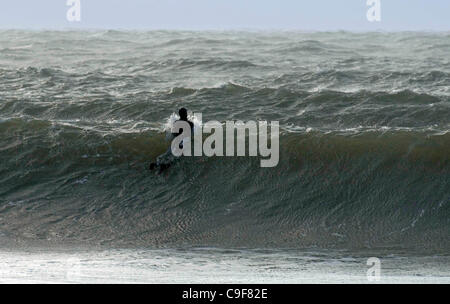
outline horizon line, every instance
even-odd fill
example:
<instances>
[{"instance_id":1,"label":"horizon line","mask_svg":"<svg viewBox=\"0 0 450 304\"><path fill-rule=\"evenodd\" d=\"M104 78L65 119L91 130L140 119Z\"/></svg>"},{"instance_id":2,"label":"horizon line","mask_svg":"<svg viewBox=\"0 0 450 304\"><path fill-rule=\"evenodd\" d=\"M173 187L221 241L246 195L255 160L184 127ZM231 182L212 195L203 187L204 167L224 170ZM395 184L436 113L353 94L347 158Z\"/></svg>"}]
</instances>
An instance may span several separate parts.
<instances>
[{"instance_id":1,"label":"horizon line","mask_svg":"<svg viewBox=\"0 0 450 304\"><path fill-rule=\"evenodd\" d=\"M4 27L0 26L0 31L12 31L16 30L29 31L50 31L61 32L80 31L78 32L87 31L107 31L130 32L170 31L185 32L293 32L316 33L334 33L338 32L361 33L400 33L415 32L449 33L450 29L441 30L435 29L400 29L389 30L385 29L364 30L350 29L307 29L285 28L222 28L203 28L205 29L181 28L130 28L126 27L122 28L116 27L106 28L108 27L92 27L80 28L68 27L64 28L46 27L35 28L33 27Z\"/></svg>"}]
</instances>

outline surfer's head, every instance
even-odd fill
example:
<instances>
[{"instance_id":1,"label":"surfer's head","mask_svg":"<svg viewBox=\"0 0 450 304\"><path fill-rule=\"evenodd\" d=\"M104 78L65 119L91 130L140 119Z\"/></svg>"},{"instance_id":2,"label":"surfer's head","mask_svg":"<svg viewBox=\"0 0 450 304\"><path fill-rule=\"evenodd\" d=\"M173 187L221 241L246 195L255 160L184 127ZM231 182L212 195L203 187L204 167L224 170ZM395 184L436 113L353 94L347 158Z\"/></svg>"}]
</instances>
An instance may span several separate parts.
<instances>
[{"instance_id":1,"label":"surfer's head","mask_svg":"<svg viewBox=\"0 0 450 304\"><path fill-rule=\"evenodd\" d=\"M181 108L179 111L179 115L181 120L187 120L188 115L187 114L187 110L185 108Z\"/></svg>"}]
</instances>

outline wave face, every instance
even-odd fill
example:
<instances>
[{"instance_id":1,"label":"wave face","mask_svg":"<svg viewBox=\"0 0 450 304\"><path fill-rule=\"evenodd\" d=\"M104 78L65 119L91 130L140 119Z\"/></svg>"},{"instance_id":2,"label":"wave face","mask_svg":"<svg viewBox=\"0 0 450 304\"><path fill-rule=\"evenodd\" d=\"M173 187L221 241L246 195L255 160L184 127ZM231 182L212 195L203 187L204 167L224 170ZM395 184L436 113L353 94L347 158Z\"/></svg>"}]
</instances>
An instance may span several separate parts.
<instances>
[{"instance_id":1,"label":"wave face","mask_svg":"<svg viewBox=\"0 0 450 304\"><path fill-rule=\"evenodd\" d=\"M117 32L50 32L0 31L0 242L59 244L100 244L108 246L137 246L312 247L364 248L389 247L449 252L450 223L450 35L446 33L390 33L212 32ZM203 114L203 120L278 120L281 126L280 163L276 168L260 168L259 158L183 158L161 176L147 171L147 165L168 148L163 130L168 119L181 105Z\"/></svg>"}]
</instances>

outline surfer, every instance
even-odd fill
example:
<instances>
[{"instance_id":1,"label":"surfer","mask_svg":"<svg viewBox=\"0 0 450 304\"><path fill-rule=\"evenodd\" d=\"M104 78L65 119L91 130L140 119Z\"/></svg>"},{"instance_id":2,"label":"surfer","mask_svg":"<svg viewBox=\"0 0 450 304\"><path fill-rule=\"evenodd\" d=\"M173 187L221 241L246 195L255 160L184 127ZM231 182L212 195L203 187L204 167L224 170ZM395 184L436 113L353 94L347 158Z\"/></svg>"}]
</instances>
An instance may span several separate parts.
<instances>
[{"instance_id":1,"label":"surfer","mask_svg":"<svg viewBox=\"0 0 450 304\"><path fill-rule=\"evenodd\" d=\"M176 121L183 121L188 122L191 128L191 134L192 134L194 126L193 122L188 120L188 116L187 111L185 108L181 108L179 111L179 113L180 119ZM182 131L179 133L173 133L171 134L175 137L174 138L182 134L183 129L179 129Z\"/></svg>"},{"instance_id":2,"label":"surfer","mask_svg":"<svg viewBox=\"0 0 450 304\"><path fill-rule=\"evenodd\" d=\"M150 170L154 170L155 168L159 168L159 173L163 172L165 170L170 167L170 166L173 162L175 158L175 157L172 152L171 147L169 147L169 149L163 154L157 157L156 162L152 163L151 163L149 168ZM178 114L179 112L179 117L181 118L174 123L178 121L182 121L186 122L190 125L191 129L191 135L193 132L194 124L192 121L188 120L188 114L186 109L184 108L180 108ZM183 134L183 129L179 129L177 133L172 133L172 140L177 137ZM182 141L180 144L180 149L184 148L183 147Z\"/></svg>"}]
</instances>

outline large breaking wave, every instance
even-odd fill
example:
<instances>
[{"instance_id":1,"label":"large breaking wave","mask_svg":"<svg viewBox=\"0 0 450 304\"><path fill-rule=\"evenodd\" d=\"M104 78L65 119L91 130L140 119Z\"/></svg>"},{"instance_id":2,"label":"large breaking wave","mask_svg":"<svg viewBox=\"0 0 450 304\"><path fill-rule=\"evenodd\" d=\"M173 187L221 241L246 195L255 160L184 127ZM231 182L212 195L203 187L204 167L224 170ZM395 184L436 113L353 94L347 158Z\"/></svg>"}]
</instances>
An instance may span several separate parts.
<instances>
[{"instance_id":1,"label":"large breaking wave","mask_svg":"<svg viewBox=\"0 0 450 304\"><path fill-rule=\"evenodd\" d=\"M399 33L395 34L305 33L79 32L46 32L0 31L0 241L9 243L102 244L108 246L149 246L160 247L208 245L230 247L395 247L448 252L450 225L450 169L449 36L445 33ZM281 125L280 162L276 168L261 168L258 157L182 158L163 174L148 172L147 165L168 148L163 131L165 120L181 106L203 113L203 120L279 120Z\"/></svg>"}]
</instances>

